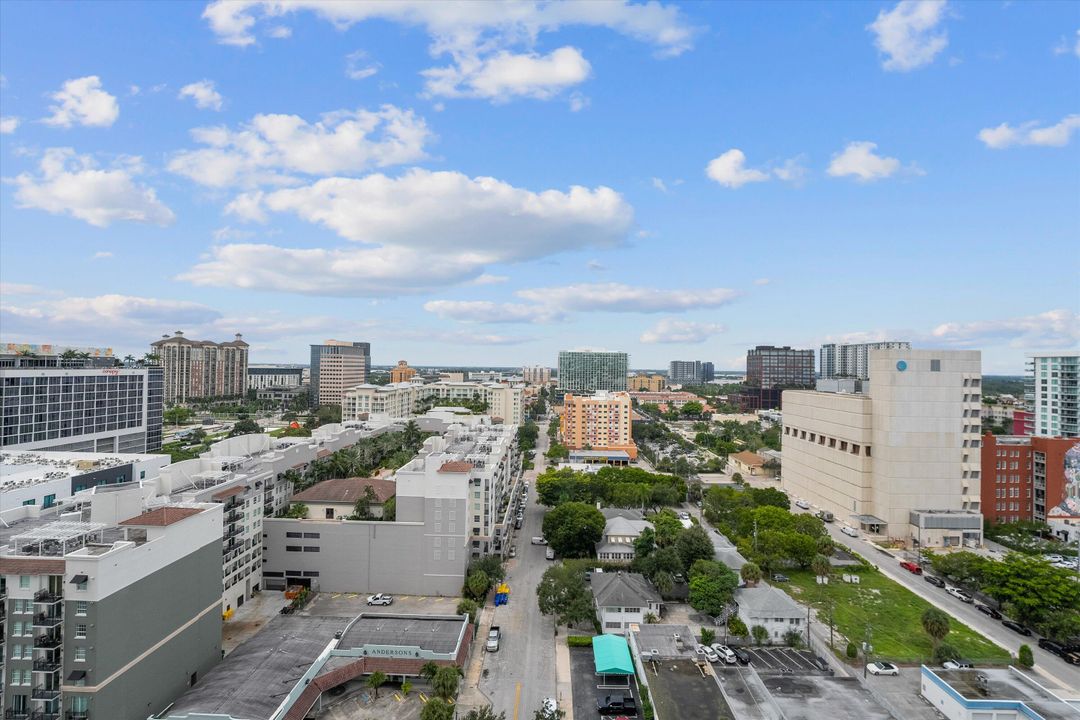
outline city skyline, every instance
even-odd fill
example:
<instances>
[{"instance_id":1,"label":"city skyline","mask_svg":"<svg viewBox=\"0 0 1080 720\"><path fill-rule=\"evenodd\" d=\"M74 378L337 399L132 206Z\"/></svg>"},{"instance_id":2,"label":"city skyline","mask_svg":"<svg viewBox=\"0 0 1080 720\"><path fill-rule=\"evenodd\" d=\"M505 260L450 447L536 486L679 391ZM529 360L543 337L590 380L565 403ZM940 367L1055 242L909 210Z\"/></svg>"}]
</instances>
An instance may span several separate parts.
<instances>
[{"instance_id":1,"label":"city skyline","mask_svg":"<svg viewBox=\"0 0 1080 720\"><path fill-rule=\"evenodd\" d=\"M500 4L461 6L457 13L300 2L283 9L258 3L69 4L61 14L28 2L0 4L0 159L0 341L114 347L118 356L147 353L151 342L176 330L220 341L242 332L254 363L305 362L311 345L333 336L371 343L373 364L500 366L554 365L559 351L589 348L626 352L635 368L662 368L680 356L713 361L718 370L741 370L748 348L767 344L819 350L822 344L904 339L914 348L979 349L986 374L1023 375L1025 354L1080 346L1076 291L1080 180L1077 12L1067 3L619 4L588 14L576 6L522 5L512 17Z\"/></svg>"}]
</instances>

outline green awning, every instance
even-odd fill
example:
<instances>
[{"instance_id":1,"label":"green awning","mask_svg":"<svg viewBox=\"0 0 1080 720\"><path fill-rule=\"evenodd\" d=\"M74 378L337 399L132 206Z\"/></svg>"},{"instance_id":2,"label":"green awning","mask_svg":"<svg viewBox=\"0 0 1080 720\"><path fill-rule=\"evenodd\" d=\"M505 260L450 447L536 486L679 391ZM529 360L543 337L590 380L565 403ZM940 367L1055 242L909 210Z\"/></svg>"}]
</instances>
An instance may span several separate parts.
<instances>
[{"instance_id":1,"label":"green awning","mask_svg":"<svg viewBox=\"0 0 1080 720\"><path fill-rule=\"evenodd\" d=\"M592 642L595 669L597 674L617 675L634 675L634 670L627 641L624 637L610 634L604 634L593 637Z\"/></svg>"}]
</instances>

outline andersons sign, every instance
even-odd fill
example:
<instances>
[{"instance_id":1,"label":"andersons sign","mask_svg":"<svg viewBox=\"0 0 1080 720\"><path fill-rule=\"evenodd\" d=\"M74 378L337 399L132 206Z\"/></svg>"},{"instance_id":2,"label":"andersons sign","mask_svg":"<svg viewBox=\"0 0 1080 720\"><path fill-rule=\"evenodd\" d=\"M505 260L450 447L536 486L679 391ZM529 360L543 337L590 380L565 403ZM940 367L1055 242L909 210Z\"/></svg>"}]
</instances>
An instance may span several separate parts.
<instances>
[{"instance_id":1,"label":"andersons sign","mask_svg":"<svg viewBox=\"0 0 1080 720\"><path fill-rule=\"evenodd\" d=\"M421 656L421 648L413 646L412 647L398 646L375 646L369 645L363 647L363 654L368 656L381 657L416 658Z\"/></svg>"}]
</instances>

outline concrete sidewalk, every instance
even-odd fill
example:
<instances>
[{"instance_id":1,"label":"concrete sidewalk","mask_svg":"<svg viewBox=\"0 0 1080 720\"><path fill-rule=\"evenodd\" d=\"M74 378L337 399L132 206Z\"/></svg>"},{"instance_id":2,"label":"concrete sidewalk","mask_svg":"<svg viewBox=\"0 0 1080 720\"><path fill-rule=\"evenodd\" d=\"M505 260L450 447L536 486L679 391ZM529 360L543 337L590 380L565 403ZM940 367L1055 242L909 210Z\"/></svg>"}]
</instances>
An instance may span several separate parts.
<instances>
[{"instance_id":1,"label":"concrete sidewalk","mask_svg":"<svg viewBox=\"0 0 1080 720\"><path fill-rule=\"evenodd\" d=\"M571 666L569 648L566 641L568 628L562 627L555 648L555 672L558 707L565 712L565 720L574 720Z\"/></svg>"},{"instance_id":2,"label":"concrete sidewalk","mask_svg":"<svg viewBox=\"0 0 1080 720\"><path fill-rule=\"evenodd\" d=\"M465 675L461 690L457 699L457 707L464 713L470 710L484 708L492 705L491 701L479 687L484 664L487 654L484 648L489 630L492 624L495 609L493 605L486 604L481 610L478 620L478 625L472 648L472 652L467 666L464 670Z\"/></svg>"}]
</instances>

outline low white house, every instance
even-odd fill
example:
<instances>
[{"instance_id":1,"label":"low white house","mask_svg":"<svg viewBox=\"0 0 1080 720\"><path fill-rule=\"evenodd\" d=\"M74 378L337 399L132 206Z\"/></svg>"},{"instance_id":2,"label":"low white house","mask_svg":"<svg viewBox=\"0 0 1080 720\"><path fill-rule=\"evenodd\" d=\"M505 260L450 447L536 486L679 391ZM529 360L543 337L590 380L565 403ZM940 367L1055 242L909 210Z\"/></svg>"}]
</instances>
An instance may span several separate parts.
<instances>
[{"instance_id":1,"label":"low white house","mask_svg":"<svg viewBox=\"0 0 1080 720\"><path fill-rule=\"evenodd\" d=\"M642 519L636 511L620 510L618 514L613 514L607 517L601 541L596 546L597 558L601 560L631 562L635 556L634 543L645 529L653 529L653 524Z\"/></svg>"},{"instance_id":2,"label":"low white house","mask_svg":"<svg viewBox=\"0 0 1080 720\"><path fill-rule=\"evenodd\" d=\"M735 600L738 606L738 616L752 632L753 626L762 626L768 631L770 642L782 642L790 631L805 632L806 611L781 590L766 584L756 587L738 588L735 593Z\"/></svg>"},{"instance_id":3,"label":"low white house","mask_svg":"<svg viewBox=\"0 0 1080 720\"><path fill-rule=\"evenodd\" d=\"M603 633L623 634L629 630L631 625L641 625L645 623L645 616L650 613L659 619L661 611L662 600L655 588L641 574L618 572L614 573L593 573L591 584Z\"/></svg>"}]
</instances>

